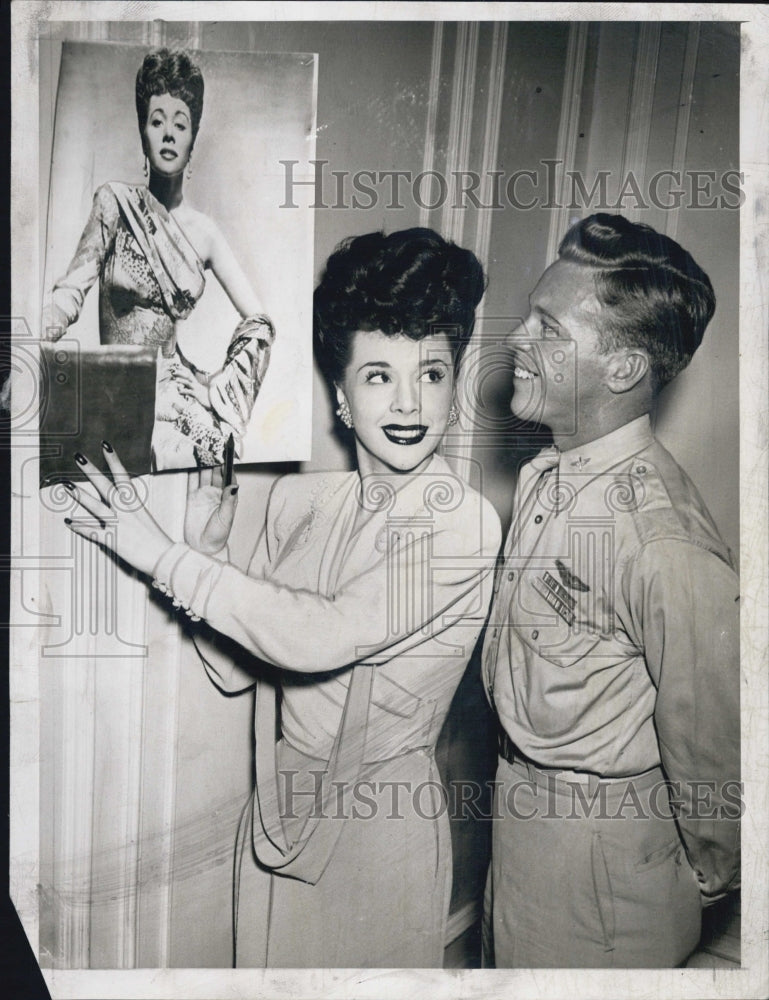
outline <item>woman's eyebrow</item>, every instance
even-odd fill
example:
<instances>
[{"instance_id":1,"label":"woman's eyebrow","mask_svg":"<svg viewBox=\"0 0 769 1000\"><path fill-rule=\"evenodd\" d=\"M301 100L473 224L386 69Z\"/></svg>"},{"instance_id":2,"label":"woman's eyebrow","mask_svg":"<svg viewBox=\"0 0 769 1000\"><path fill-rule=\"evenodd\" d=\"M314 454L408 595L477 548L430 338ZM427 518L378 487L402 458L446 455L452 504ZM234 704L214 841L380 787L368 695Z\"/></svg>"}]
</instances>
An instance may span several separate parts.
<instances>
[{"instance_id":1,"label":"woman's eyebrow","mask_svg":"<svg viewBox=\"0 0 769 1000\"><path fill-rule=\"evenodd\" d=\"M178 109L173 112L173 119L181 116L189 121L189 115L182 109ZM152 112L151 118L157 115L161 115L166 118L166 113L163 108L155 108Z\"/></svg>"},{"instance_id":2,"label":"woman's eyebrow","mask_svg":"<svg viewBox=\"0 0 769 1000\"><path fill-rule=\"evenodd\" d=\"M361 371L363 368L371 366L386 368L390 368L391 366L388 362L384 361L366 361L360 365L357 371Z\"/></svg>"},{"instance_id":3,"label":"woman's eyebrow","mask_svg":"<svg viewBox=\"0 0 769 1000\"><path fill-rule=\"evenodd\" d=\"M426 358L420 361L420 367L430 366L438 363L448 367L448 363L444 358L437 354L435 356Z\"/></svg>"}]
</instances>

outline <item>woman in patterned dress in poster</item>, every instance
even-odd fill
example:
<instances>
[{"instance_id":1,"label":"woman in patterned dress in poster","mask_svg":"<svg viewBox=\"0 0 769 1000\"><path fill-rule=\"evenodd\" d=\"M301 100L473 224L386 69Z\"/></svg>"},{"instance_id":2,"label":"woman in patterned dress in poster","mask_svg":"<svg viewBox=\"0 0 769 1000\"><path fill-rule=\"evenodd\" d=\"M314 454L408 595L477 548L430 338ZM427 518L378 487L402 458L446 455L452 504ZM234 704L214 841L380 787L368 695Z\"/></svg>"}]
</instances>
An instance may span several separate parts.
<instances>
[{"instance_id":1,"label":"woman in patterned dress in poster","mask_svg":"<svg viewBox=\"0 0 769 1000\"><path fill-rule=\"evenodd\" d=\"M110 181L96 190L92 210L67 273L55 283L44 328L47 340L57 340L78 319L88 290L99 280L99 331L101 344L132 344L159 349L153 443L154 468L160 469L221 464L228 435L233 434L237 453L268 365L275 331L218 225L184 201L184 173L189 171L203 109L204 80L201 71L186 53L161 49L147 54L136 77L136 107L147 181L143 186ZM187 319L204 291L206 270L212 271L242 318L231 337L224 365L214 373L201 372L181 351L176 336L177 321Z\"/></svg>"}]
</instances>

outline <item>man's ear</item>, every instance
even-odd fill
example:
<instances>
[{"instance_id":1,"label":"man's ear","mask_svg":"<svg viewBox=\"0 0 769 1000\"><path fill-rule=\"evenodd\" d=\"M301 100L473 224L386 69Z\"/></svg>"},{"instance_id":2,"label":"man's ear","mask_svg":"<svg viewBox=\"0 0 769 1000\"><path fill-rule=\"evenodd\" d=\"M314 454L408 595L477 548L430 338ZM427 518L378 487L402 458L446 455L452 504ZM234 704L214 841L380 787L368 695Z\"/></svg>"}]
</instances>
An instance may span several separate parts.
<instances>
[{"instance_id":1,"label":"man's ear","mask_svg":"<svg viewBox=\"0 0 769 1000\"><path fill-rule=\"evenodd\" d=\"M607 369L607 383L610 390L618 394L629 391L639 384L650 371L650 364L648 355L644 350L638 349L615 352L612 356Z\"/></svg>"}]
</instances>

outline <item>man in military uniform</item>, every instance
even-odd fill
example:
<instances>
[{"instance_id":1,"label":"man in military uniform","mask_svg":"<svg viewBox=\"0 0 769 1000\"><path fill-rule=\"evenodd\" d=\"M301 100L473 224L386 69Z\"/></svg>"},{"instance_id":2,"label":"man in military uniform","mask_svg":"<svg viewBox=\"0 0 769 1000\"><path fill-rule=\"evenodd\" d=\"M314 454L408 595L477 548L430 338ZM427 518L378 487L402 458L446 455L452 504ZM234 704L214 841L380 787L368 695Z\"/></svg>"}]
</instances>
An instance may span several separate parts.
<instances>
[{"instance_id":1,"label":"man in military uniform","mask_svg":"<svg viewBox=\"0 0 769 1000\"><path fill-rule=\"evenodd\" d=\"M658 391L688 364L716 307L711 283L689 254L671 239L619 216L598 214L573 225L530 297L529 316L511 336L515 370L513 413L549 427L555 444L522 467L484 648L483 667L487 690L500 722L492 862L487 888L485 931L486 962L502 967L669 967L681 964L699 943L701 909L739 884L739 677L738 584L730 555L692 482L652 434L649 412Z\"/></svg>"}]
</instances>

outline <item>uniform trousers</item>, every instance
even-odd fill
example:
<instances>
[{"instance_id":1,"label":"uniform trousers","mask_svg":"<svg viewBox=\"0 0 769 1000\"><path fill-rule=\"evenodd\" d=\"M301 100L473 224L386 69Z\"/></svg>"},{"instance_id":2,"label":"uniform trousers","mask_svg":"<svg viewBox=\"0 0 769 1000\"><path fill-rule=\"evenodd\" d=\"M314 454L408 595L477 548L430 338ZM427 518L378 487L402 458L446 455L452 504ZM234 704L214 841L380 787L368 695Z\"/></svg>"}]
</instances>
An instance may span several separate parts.
<instances>
[{"instance_id":1,"label":"uniform trousers","mask_svg":"<svg viewBox=\"0 0 769 1000\"><path fill-rule=\"evenodd\" d=\"M492 862L487 882L484 915L484 965L504 968L674 967L683 964L700 941L701 899L696 877L687 860L670 808L667 788L659 767L631 779L603 779L585 774L544 770L524 761L499 759L495 791Z\"/></svg>"}]
</instances>

